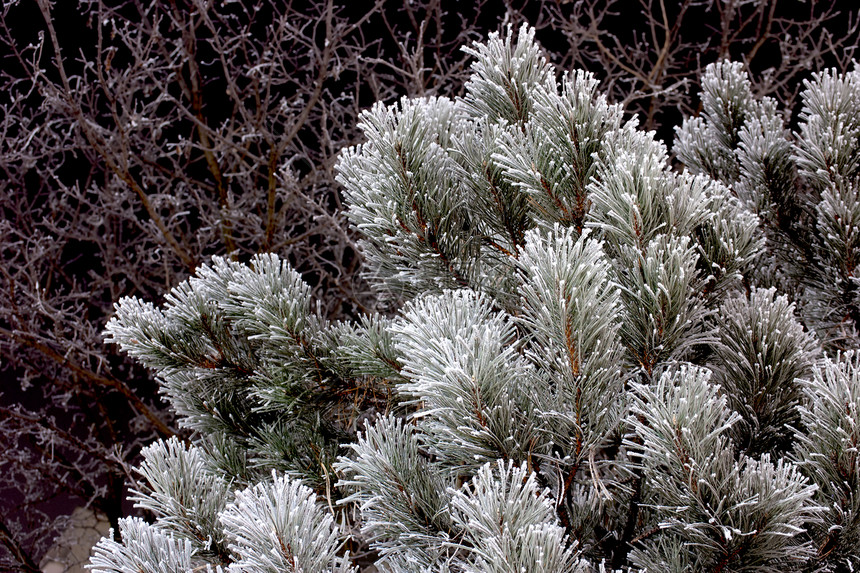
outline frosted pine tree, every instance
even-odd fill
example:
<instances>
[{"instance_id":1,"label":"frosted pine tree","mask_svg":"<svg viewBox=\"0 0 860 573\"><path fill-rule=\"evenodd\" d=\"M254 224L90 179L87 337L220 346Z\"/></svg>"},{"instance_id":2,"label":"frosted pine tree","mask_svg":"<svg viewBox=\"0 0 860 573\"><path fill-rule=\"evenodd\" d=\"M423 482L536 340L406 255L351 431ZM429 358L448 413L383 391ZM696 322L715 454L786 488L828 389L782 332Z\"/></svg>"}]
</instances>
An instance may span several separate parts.
<instances>
[{"instance_id":1,"label":"frosted pine tree","mask_svg":"<svg viewBox=\"0 0 860 573\"><path fill-rule=\"evenodd\" d=\"M768 283L761 268L781 260L773 241L812 220L805 191L798 191L790 168L774 179L771 160L738 159L734 150L764 138L758 158L774 153L789 166L805 160L775 126L779 118L770 103L756 103L731 65L723 64L724 84L705 79L714 98L683 130L678 149L696 173L671 170L666 147L598 93L596 80L586 72L559 73L543 57L529 27L470 46L472 77L461 96L409 99L374 106L360 118L367 141L343 152L337 167L353 225L362 233L366 271L392 312L343 323L330 323L316 308L302 279L274 254L241 263L215 259L168 295L162 308L134 299L122 300L107 336L156 372L189 437L148 447L133 500L153 518L123 520L119 540L102 539L91 562L93 572L162 570L463 572L732 571L850 571L859 566L860 398L857 361L852 353L824 355L818 340L827 329L817 322L808 329L795 316L812 305L792 281L802 267ZM784 249L824 251L813 239ZM782 223L780 212L808 214ZM765 164L764 186L752 182Z\"/></svg>"},{"instance_id":2,"label":"frosted pine tree","mask_svg":"<svg viewBox=\"0 0 860 573\"><path fill-rule=\"evenodd\" d=\"M860 565L858 533L860 526L860 465L856 366L860 312L858 289L860 251L860 76L856 70L843 76L829 69L805 81L797 132L790 133L774 101L754 98L744 69L739 63L719 62L708 67L702 81L702 116L685 121L678 131L676 153L692 171L706 173L728 185L743 204L758 214L767 240L761 265L751 278L780 287L794 299L805 324L816 334L829 355L809 372L803 362L783 359L770 339L776 330L770 327L757 332L758 366L735 379L745 381L742 388L725 385L745 420L744 434L763 431L762 423L774 428L770 439L787 440L784 447L818 488L815 498L822 507L821 520L810 525L818 537L815 564L826 570L853 571ZM783 311L760 303L760 292L728 304L726 315L755 313L761 325L793 310L782 296ZM728 352L751 354L756 349L737 345L737 329L723 329L725 341L716 354L721 358ZM798 332L798 347L812 353L815 346ZM773 423L775 416L785 424L781 433ZM758 397L771 394L776 402L764 403Z\"/></svg>"},{"instance_id":3,"label":"frosted pine tree","mask_svg":"<svg viewBox=\"0 0 860 573\"><path fill-rule=\"evenodd\" d=\"M754 98L745 72L739 63L719 62L708 67L702 81L702 116L685 121L678 131L677 154L692 171L706 173L730 186L737 197L760 217L768 242L764 265L755 278L778 286L797 299L801 315L829 349L856 349L860 324L860 300L857 287L860 243L860 83L860 71L841 75L831 70L818 73L804 83L798 131L790 134L774 100Z\"/></svg>"}]
</instances>

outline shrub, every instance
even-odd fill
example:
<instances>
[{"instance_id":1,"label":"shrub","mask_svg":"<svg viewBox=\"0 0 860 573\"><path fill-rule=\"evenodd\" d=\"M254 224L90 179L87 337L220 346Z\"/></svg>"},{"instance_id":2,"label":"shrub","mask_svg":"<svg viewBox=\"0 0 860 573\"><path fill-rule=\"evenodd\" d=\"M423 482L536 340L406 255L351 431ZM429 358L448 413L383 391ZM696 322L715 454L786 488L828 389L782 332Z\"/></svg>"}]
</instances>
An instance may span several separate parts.
<instances>
[{"instance_id":1,"label":"shrub","mask_svg":"<svg viewBox=\"0 0 860 573\"><path fill-rule=\"evenodd\" d=\"M557 73L542 55L528 26L470 47L472 75L461 98L429 97L377 105L360 116L367 142L344 151L337 166L352 224L360 231L368 278L397 311L332 323L315 307L308 287L281 257L260 254L246 264L216 258L171 292L162 308L131 298L118 303L107 337L157 374L181 424L194 432L189 446L169 442L147 448L137 500L156 520L123 522L123 542L103 539L92 562L94 572L211 565L231 569L325 571L352 568L394 571L802 571L848 571L859 565L857 505L860 470L856 355L819 337L829 326L809 321L806 283L766 275L782 254L766 206L779 201L753 185L755 173L794 162L801 166L791 182L770 175L787 203L815 214L827 210L805 202L808 186L825 193L855 176L850 146L832 171L813 166L813 146L805 154L761 126L777 117L774 103L752 99L736 66L722 62L707 71L704 114L681 128L677 152L701 173L672 171L666 148L597 91L597 82L588 72ZM825 72L809 83L806 94L853 79ZM808 133L824 110L807 103L800 132ZM754 156L756 128L770 145ZM792 221L788 236L803 238Z\"/></svg>"}]
</instances>

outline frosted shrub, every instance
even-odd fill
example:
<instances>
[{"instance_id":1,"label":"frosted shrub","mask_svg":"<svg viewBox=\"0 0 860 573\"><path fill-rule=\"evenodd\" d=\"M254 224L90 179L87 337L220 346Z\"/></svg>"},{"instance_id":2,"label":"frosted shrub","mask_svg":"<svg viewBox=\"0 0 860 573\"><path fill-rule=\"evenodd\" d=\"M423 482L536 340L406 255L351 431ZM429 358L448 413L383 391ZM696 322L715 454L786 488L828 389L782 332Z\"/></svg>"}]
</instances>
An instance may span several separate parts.
<instances>
[{"instance_id":1,"label":"frosted shrub","mask_svg":"<svg viewBox=\"0 0 860 573\"><path fill-rule=\"evenodd\" d=\"M767 239L767 250L755 279L764 284L775 284L796 298L803 319L829 350L857 348L860 305L857 289L860 239L860 105L860 74L857 70L843 75L830 70L818 73L804 83L798 131L790 134L774 100L754 97L741 64L721 62L707 67L702 82L703 115L686 121L677 131L676 153L691 171L705 173L729 186L741 202L760 217Z\"/></svg>"},{"instance_id":2,"label":"frosted shrub","mask_svg":"<svg viewBox=\"0 0 860 573\"><path fill-rule=\"evenodd\" d=\"M779 233L824 216L820 203L796 222L780 223L780 208L801 204L814 187L820 197L853 189L852 151L830 172L812 166L819 152L794 152L772 103L754 100L737 65L720 64L705 79L705 112L682 127L677 150L694 172L671 171L666 147L607 102L587 72L557 74L525 28L471 47L472 76L462 97L411 99L371 108L360 119L367 141L342 153L337 167L352 222L361 233L367 273L393 311L344 324L325 321L297 274L275 255L257 256L245 264L216 259L170 293L161 309L131 298L119 303L108 338L158 373L169 400L191 433L188 449L174 442L149 448L136 501L155 515L155 523L125 522L124 543L103 540L92 563L95 572L198 565L236 570L441 572L602 571L848 571L857 566L859 474L856 363L851 354L824 355L817 339L794 314L813 305L802 286L783 294L761 282L763 269L791 249L825 253L817 243L770 248ZM794 187L794 164L811 189ZM803 126L812 126L817 107L806 108Z\"/></svg>"}]
</instances>

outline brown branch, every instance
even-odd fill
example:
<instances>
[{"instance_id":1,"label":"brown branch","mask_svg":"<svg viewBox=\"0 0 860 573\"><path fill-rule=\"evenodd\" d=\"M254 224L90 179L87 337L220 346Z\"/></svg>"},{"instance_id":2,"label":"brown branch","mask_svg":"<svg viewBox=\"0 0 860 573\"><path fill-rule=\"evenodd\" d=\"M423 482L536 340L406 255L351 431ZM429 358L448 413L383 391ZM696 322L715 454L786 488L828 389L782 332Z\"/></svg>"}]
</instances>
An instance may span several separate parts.
<instances>
[{"instance_id":1,"label":"brown branch","mask_svg":"<svg viewBox=\"0 0 860 573\"><path fill-rule=\"evenodd\" d=\"M82 441L67 431L50 422L45 418L38 418L33 416L29 416L19 411L0 406L0 411L5 417L12 418L43 428L53 433L58 437L94 458L98 459L107 465L110 465L114 462L109 457L88 446Z\"/></svg>"},{"instance_id":2,"label":"brown branch","mask_svg":"<svg viewBox=\"0 0 860 573\"><path fill-rule=\"evenodd\" d=\"M758 536L758 531L756 531L742 543L737 546L734 550L729 553L725 553L717 564L712 573L720 573L744 551L750 547L754 538Z\"/></svg>"},{"instance_id":3,"label":"brown branch","mask_svg":"<svg viewBox=\"0 0 860 573\"><path fill-rule=\"evenodd\" d=\"M207 167L215 182L218 203L220 210L221 235L228 255L233 256L236 250L236 246L233 236L232 223L227 212L229 205L227 188L222 171L213 151L213 147L209 137L210 128L203 112L203 95L201 89L202 77L196 59L196 39L192 33L196 30L190 20L188 25L181 28L191 84L189 88L190 102L197 122L196 127L202 150ZM174 0L171 4L175 12L180 11ZM176 14L177 22L181 16Z\"/></svg>"},{"instance_id":4,"label":"brown branch","mask_svg":"<svg viewBox=\"0 0 860 573\"><path fill-rule=\"evenodd\" d=\"M15 538L4 521L0 518L0 544L6 547L9 552L18 561L21 573L41 573L41 570L30 555L26 552L19 542Z\"/></svg>"},{"instance_id":5,"label":"brown branch","mask_svg":"<svg viewBox=\"0 0 860 573\"><path fill-rule=\"evenodd\" d=\"M760 20L757 32L758 38L756 42L746 55L746 60L747 68L749 71L749 64L756 56L760 49L771 36L771 30L773 23L775 10L778 3L774 0L771 4L764 27L764 31L761 31L761 22Z\"/></svg>"},{"instance_id":6,"label":"brown branch","mask_svg":"<svg viewBox=\"0 0 860 573\"><path fill-rule=\"evenodd\" d=\"M144 415L153 425L162 437L172 437L174 433L124 382L111 377L103 376L73 362L55 350L40 342L32 335L10 331L4 328L0 328L0 334L14 339L37 350L50 359L67 368L80 377L99 385L114 388L122 394L140 414Z\"/></svg>"},{"instance_id":7,"label":"brown branch","mask_svg":"<svg viewBox=\"0 0 860 573\"><path fill-rule=\"evenodd\" d=\"M146 193L136 182L127 169L123 170L112 160L105 147L97 138L87 120L79 103L71 98L72 89L64 66L60 47L50 10L51 8L50 0L37 0L48 30L54 51L55 63L63 85L64 91L62 98L71 109L74 118L81 129L87 141L105 162L109 169L134 190L151 220L155 223L167 243L189 269L193 269L196 265L195 260L181 246L160 215L153 206Z\"/></svg>"}]
</instances>

